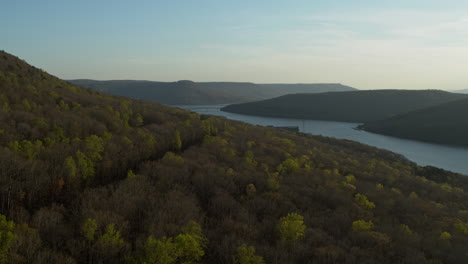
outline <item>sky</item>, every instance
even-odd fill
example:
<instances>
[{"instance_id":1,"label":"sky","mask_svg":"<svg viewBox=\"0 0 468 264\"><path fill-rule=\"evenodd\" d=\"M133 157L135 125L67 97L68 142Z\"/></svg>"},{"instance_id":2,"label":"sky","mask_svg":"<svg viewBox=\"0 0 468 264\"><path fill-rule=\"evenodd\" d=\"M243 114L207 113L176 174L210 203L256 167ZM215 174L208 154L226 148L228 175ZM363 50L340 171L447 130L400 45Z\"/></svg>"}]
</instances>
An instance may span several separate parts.
<instances>
[{"instance_id":1,"label":"sky","mask_svg":"<svg viewBox=\"0 0 468 264\"><path fill-rule=\"evenodd\" d=\"M199 81L244 81L260 83L340 83L362 89L442 89L447 90L468 89L468 1L402 0L383 1L357 0L332 0L324 1L302 0L238 0L234 1L216 0L133 0L40 0L0 0L0 49L20 57L31 64L63 79L130 79L164 81L188 80Z\"/></svg>"}]
</instances>

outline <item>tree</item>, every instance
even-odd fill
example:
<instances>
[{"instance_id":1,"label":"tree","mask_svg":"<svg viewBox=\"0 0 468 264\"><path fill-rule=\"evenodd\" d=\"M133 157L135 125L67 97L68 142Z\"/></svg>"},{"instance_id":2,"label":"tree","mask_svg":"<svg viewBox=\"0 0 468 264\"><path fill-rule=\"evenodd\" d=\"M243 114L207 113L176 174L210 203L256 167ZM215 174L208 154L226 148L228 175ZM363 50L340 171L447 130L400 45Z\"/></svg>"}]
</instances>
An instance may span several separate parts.
<instances>
[{"instance_id":1,"label":"tree","mask_svg":"<svg viewBox=\"0 0 468 264\"><path fill-rule=\"evenodd\" d=\"M132 179L136 177L137 175L132 171L134 170L128 170L127 173L127 177L128 179Z\"/></svg>"},{"instance_id":2,"label":"tree","mask_svg":"<svg viewBox=\"0 0 468 264\"><path fill-rule=\"evenodd\" d=\"M144 247L145 255L141 263L150 264L171 264L175 263L190 264L198 263L205 254L203 248L206 247L207 241L202 232L201 226L197 223L191 220L187 225L182 228L182 233L178 235L174 238L170 237L164 237L158 240L151 236L147 240Z\"/></svg>"},{"instance_id":3,"label":"tree","mask_svg":"<svg viewBox=\"0 0 468 264\"><path fill-rule=\"evenodd\" d=\"M92 241L94 240L96 231L98 227L96 220L91 218L88 218L83 224L81 228L81 231L83 235L88 241Z\"/></svg>"},{"instance_id":4,"label":"tree","mask_svg":"<svg viewBox=\"0 0 468 264\"><path fill-rule=\"evenodd\" d=\"M91 160L96 161L102 160L102 155L101 155L104 150L104 140L101 138L95 135L91 135L85 139L86 150L87 155Z\"/></svg>"},{"instance_id":5,"label":"tree","mask_svg":"<svg viewBox=\"0 0 468 264\"><path fill-rule=\"evenodd\" d=\"M175 237L174 242L177 252L178 258L180 263L187 264L196 263L202 258L205 253L203 249L203 245L200 240L196 236L196 235L184 233L185 234L180 234Z\"/></svg>"},{"instance_id":6,"label":"tree","mask_svg":"<svg viewBox=\"0 0 468 264\"><path fill-rule=\"evenodd\" d=\"M404 224L402 224L400 225L401 231L402 233L406 235L412 235L413 233L413 232L408 225Z\"/></svg>"},{"instance_id":7,"label":"tree","mask_svg":"<svg viewBox=\"0 0 468 264\"><path fill-rule=\"evenodd\" d=\"M296 172L299 170L300 166L297 160L293 158L288 158L279 165L277 169L279 173L287 172L292 173Z\"/></svg>"},{"instance_id":8,"label":"tree","mask_svg":"<svg viewBox=\"0 0 468 264\"><path fill-rule=\"evenodd\" d=\"M172 152L166 152L161 161L168 165L176 167L179 167L184 165L184 158Z\"/></svg>"},{"instance_id":9,"label":"tree","mask_svg":"<svg viewBox=\"0 0 468 264\"><path fill-rule=\"evenodd\" d=\"M372 202L370 202L366 196L362 194L359 193L355 195L355 201L362 207L367 209L371 209L375 208L375 204Z\"/></svg>"},{"instance_id":10,"label":"tree","mask_svg":"<svg viewBox=\"0 0 468 264\"><path fill-rule=\"evenodd\" d=\"M286 216L281 218L278 225L278 230L280 237L282 241L290 242L295 241L303 237L304 236L304 232L306 228L303 221L303 216L300 215L296 213L290 213Z\"/></svg>"},{"instance_id":11,"label":"tree","mask_svg":"<svg viewBox=\"0 0 468 264\"><path fill-rule=\"evenodd\" d=\"M203 257L205 253L203 249L206 245L207 241L205 237L202 232L201 226L197 222L191 221L181 229L183 233L175 237L174 241L176 248L178 252L179 258L180 263L187 264L196 263Z\"/></svg>"},{"instance_id":12,"label":"tree","mask_svg":"<svg viewBox=\"0 0 468 264\"><path fill-rule=\"evenodd\" d=\"M158 240L151 236L147 240L144 247L145 256L141 263L146 264L174 264L178 256L174 242L172 238L163 237L162 239Z\"/></svg>"},{"instance_id":13,"label":"tree","mask_svg":"<svg viewBox=\"0 0 468 264\"><path fill-rule=\"evenodd\" d=\"M14 234L13 231L15 227L15 225L13 221L9 221L7 220L5 215L0 215L0 262L1 264L8 263L9 255L9 250L12 242L14 238Z\"/></svg>"},{"instance_id":14,"label":"tree","mask_svg":"<svg viewBox=\"0 0 468 264\"><path fill-rule=\"evenodd\" d=\"M88 159L87 155L80 151L77 151L75 155L77 159L78 167L80 170L83 179L86 184L90 184L95 174L94 162L89 158Z\"/></svg>"},{"instance_id":15,"label":"tree","mask_svg":"<svg viewBox=\"0 0 468 264\"><path fill-rule=\"evenodd\" d=\"M452 237L450 233L448 232L442 232L440 235L440 240L450 240Z\"/></svg>"},{"instance_id":16,"label":"tree","mask_svg":"<svg viewBox=\"0 0 468 264\"><path fill-rule=\"evenodd\" d=\"M115 225L113 224L109 224L106 228L106 232L99 238L98 243L115 247L119 247L123 245L124 241L121 237L121 235L119 231L115 230Z\"/></svg>"},{"instance_id":17,"label":"tree","mask_svg":"<svg viewBox=\"0 0 468 264\"><path fill-rule=\"evenodd\" d=\"M130 121L130 124L135 127L139 127L143 125L144 121L142 115L140 113L136 113L136 115L135 113Z\"/></svg>"},{"instance_id":18,"label":"tree","mask_svg":"<svg viewBox=\"0 0 468 264\"><path fill-rule=\"evenodd\" d=\"M279 173L275 172L276 173L269 173L268 175L267 182L267 186L270 191L275 191L279 190L280 186L280 178Z\"/></svg>"},{"instance_id":19,"label":"tree","mask_svg":"<svg viewBox=\"0 0 468 264\"><path fill-rule=\"evenodd\" d=\"M458 219L457 220L457 224L456 222L454 226L456 231L461 234L467 235L468 233L468 223L466 223Z\"/></svg>"},{"instance_id":20,"label":"tree","mask_svg":"<svg viewBox=\"0 0 468 264\"><path fill-rule=\"evenodd\" d=\"M233 263L236 264L263 264L265 263L262 257L260 256L255 255L255 251L254 247L243 244L244 245L240 246L237 250L237 254L233 257Z\"/></svg>"},{"instance_id":21,"label":"tree","mask_svg":"<svg viewBox=\"0 0 468 264\"><path fill-rule=\"evenodd\" d=\"M251 150L247 150L249 151L246 151L245 156L245 162L248 166L255 167L257 165L257 161L255 161L253 152Z\"/></svg>"},{"instance_id":22,"label":"tree","mask_svg":"<svg viewBox=\"0 0 468 264\"><path fill-rule=\"evenodd\" d=\"M64 162L64 166L68 171L68 175L70 179L71 179L75 178L77 173L77 169L76 164L72 156L68 156L65 160Z\"/></svg>"},{"instance_id":23,"label":"tree","mask_svg":"<svg viewBox=\"0 0 468 264\"><path fill-rule=\"evenodd\" d=\"M109 262L106 263L113 263L112 260L120 259L122 250L125 248L125 242L121 235L119 231L115 229L115 224L108 224L105 233L100 236L94 244L93 247L94 252L99 259L105 259Z\"/></svg>"},{"instance_id":24,"label":"tree","mask_svg":"<svg viewBox=\"0 0 468 264\"><path fill-rule=\"evenodd\" d=\"M182 142L181 138L180 133L177 129L175 132L174 138L175 142L175 149L176 151L180 151L182 148Z\"/></svg>"},{"instance_id":25,"label":"tree","mask_svg":"<svg viewBox=\"0 0 468 264\"><path fill-rule=\"evenodd\" d=\"M373 227L374 226L372 221L358 220L357 220L352 223L352 230L355 231L367 231L372 229Z\"/></svg>"},{"instance_id":26,"label":"tree","mask_svg":"<svg viewBox=\"0 0 468 264\"><path fill-rule=\"evenodd\" d=\"M201 227L197 222L193 221L189 221L189 223L182 227L182 231L184 234L188 234L194 237L202 247L205 247L206 246L208 242L206 237L204 235Z\"/></svg>"}]
</instances>

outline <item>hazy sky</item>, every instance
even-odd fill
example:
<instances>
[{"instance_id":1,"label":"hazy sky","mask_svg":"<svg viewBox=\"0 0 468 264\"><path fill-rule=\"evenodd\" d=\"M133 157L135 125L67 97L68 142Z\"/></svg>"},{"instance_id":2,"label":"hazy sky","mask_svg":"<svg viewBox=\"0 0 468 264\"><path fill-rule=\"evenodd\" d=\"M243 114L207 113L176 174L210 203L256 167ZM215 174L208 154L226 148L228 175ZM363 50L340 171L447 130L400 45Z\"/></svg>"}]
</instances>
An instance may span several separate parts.
<instances>
[{"instance_id":1,"label":"hazy sky","mask_svg":"<svg viewBox=\"0 0 468 264\"><path fill-rule=\"evenodd\" d=\"M165 1L95 0L0 0L0 49L18 56L56 76L66 79L79 78L102 79L141 79L167 81L186 79L197 81L248 81L264 83L283 82L289 83L338 82L362 89L396 88L403 89L468 89L468 1L394 0L333 1L293 0L282 1L268 0L169 0Z\"/></svg>"}]
</instances>

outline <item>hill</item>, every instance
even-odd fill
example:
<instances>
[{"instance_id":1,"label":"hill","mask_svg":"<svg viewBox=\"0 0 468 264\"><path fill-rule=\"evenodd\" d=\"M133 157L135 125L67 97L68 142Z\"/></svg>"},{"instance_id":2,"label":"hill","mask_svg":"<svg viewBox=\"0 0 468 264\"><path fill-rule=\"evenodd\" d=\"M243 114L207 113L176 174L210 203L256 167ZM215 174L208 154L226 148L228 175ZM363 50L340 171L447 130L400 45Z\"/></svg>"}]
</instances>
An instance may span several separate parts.
<instances>
[{"instance_id":1,"label":"hill","mask_svg":"<svg viewBox=\"0 0 468 264\"><path fill-rule=\"evenodd\" d=\"M436 143L463 146L468 146L468 121L467 117L468 109L468 99L463 99L436 106L396 116L388 119L366 123L359 128L372 132L399 137Z\"/></svg>"},{"instance_id":2,"label":"hill","mask_svg":"<svg viewBox=\"0 0 468 264\"><path fill-rule=\"evenodd\" d=\"M468 94L468 89L462 89L464 90L459 90L453 92L459 93Z\"/></svg>"},{"instance_id":3,"label":"hill","mask_svg":"<svg viewBox=\"0 0 468 264\"><path fill-rule=\"evenodd\" d=\"M290 93L307 92L311 93L327 91L339 91L356 90L353 88L338 84L261 84L234 82L203 82L197 83L190 81L167 82L139 81L124 80L120 81L104 81L86 80L83 79L79 80L68 81L76 85L116 95L126 96L132 98L148 100L170 105L192 105L225 104L252 101L270 98Z\"/></svg>"},{"instance_id":4,"label":"hill","mask_svg":"<svg viewBox=\"0 0 468 264\"><path fill-rule=\"evenodd\" d=\"M436 90L371 90L369 91L360 91L340 92L313 94L292 94L261 101L229 105L221 109L223 111L250 115L274 117L319 120L341 121L348 122L365 122L383 119L396 115L468 97L467 95L457 94Z\"/></svg>"},{"instance_id":5,"label":"hill","mask_svg":"<svg viewBox=\"0 0 468 264\"><path fill-rule=\"evenodd\" d=\"M153 103L109 95L89 89L83 89L47 74L4 52L0 52L0 255L2 263L64 264L85 263L364 263L467 263L466 246L468 242L468 177L433 168L416 166L396 154L349 141L308 135L231 121L219 117L205 116Z\"/></svg>"}]
</instances>

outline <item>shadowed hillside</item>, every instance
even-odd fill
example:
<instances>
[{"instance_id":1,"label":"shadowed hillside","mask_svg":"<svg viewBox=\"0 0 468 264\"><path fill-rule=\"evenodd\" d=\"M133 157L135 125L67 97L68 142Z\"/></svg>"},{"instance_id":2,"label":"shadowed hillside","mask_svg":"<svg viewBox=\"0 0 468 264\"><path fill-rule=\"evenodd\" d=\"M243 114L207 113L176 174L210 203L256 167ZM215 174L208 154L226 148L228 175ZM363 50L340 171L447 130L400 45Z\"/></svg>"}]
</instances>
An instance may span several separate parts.
<instances>
[{"instance_id":1,"label":"shadowed hillside","mask_svg":"<svg viewBox=\"0 0 468 264\"><path fill-rule=\"evenodd\" d=\"M424 141L436 143L456 145L468 147L468 98L460 100L400 115L384 120L366 123L359 128L372 132L399 137Z\"/></svg>"},{"instance_id":2,"label":"shadowed hillside","mask_svg":"<svg viewBox=\"0 0 468 264\"><path fill-rule=\"evenodd\" d=\"M190 81L166 82L142 81L133 81L129 80L115 81L75 80L69 80L73 84L116 95L125 96L138 99L143 99L170 105L194 105L223 104L243 102L259 100L270 98L290 93L306 92L315 93L329 91L348 91L356 89L339 84L262 84L231 82L203 82L197 83Z\"/></svg>"},{"instance_id":3,"label":"shadowed hillside","mask_svg":"<svg viewBox=\"0 0 468 264\"><path fill-rule=\"evenodd\" d=\"M468 97L467 95L457 94L436 90L372 90L370 91L356 91L313 94L292 94L262 101L230 105L220 109L223 111L249 115L317 120L343 121L346 122L364 122L378 120L415 110L424 108Z\"/></svg>"},{"instance_id":4,"label":"shadowed hillside","mask_svg":"<svg viewBox=\"0 0 468 264\"><path fill-rule=\"evenodd\" d=\"M85 263L101 264L186 263L418 263L467 263L466 248L468 241L468 177L429 167L418 167L396 154L353 142L308 135L231 121L219 117L205 116L153 103L114 96L88 89L81 88L49 75L4 52L0 52L0 263L66 264Z\"/></svg>"}]
</instances>

